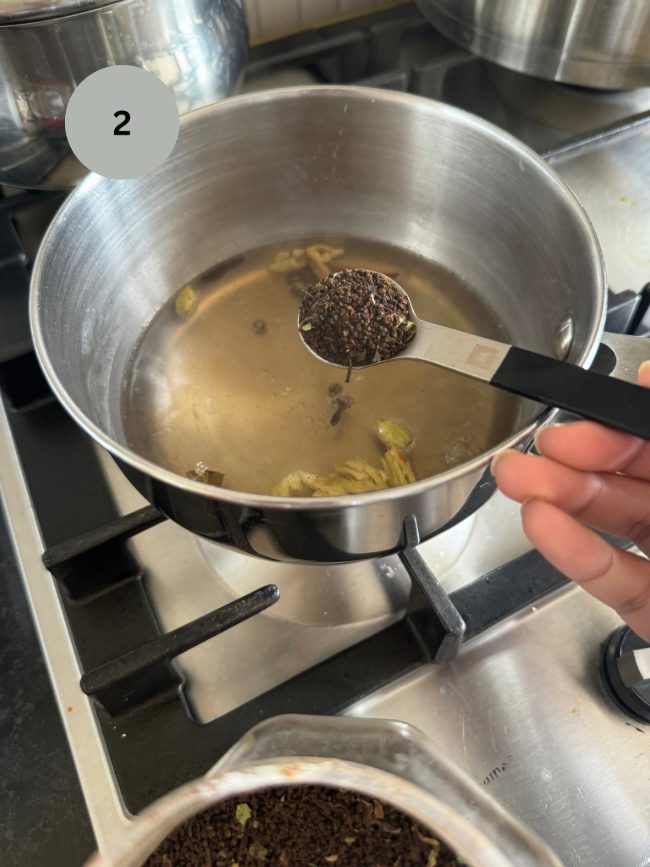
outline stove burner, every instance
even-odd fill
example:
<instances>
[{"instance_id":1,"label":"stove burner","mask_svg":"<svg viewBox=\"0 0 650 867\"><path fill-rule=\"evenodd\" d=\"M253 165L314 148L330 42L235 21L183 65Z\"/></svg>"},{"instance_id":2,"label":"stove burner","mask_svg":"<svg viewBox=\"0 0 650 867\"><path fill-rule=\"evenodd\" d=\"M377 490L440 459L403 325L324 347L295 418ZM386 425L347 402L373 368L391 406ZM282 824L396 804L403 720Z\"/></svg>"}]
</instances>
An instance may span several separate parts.
<instances>
[{"instance_id":1,"label":"stove burner","mask_svg":"<svg viewBox=\"0 0 650 867\"><path fill-rule=\"evenodd\" d=\"M378 628L394 620L407 606L411 583L407 572L401 565L397 555L369 561L328 564L300 564L277 561L253 561L239 551L197 536L193 542L208 565L216 584L223 588L228 598L235 598L258 587L260 582L278 584L283 603L265 613L271 619L289 624L317 627L327 631L340 626ZM422 544L421 551L434 573L443 581L465 549L471 537L475 523L475 513L466 517L466 509L454 524ZM489 474L480 487L481 496L475 495L471 507L477 509L495 488Z\"/></svg>"}]
</instances>

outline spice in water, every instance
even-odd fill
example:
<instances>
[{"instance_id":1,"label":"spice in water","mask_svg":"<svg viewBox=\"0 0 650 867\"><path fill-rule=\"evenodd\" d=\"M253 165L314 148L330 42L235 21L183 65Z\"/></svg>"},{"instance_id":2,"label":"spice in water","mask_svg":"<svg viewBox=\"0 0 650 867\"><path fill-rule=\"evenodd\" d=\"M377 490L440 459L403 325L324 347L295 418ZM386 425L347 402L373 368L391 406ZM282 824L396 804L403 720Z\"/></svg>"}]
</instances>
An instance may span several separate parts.
<instances>
[{"instance_id":1,"label":"spice in water","mask_svg":"<svg viewBox=\"0 0 650 867\"><path fill-rule=\"evenodd\" d=\"M388 278L381 274L363 269L347 269L331 275L321 280L307 292L300 307L299 324L303 339L314 352L325 360L351 368L370 364L395 357L415 335L415 325L411 320L408 299Z\"/></svg>"},{"instance_id":2,"label":"spice in water","mask_svg":"<svg viewBox=\"0 0 650 867\"><path fill-rule=\"evenodd\" d=\"M330 426L336 426L341 420L346 411L352 407L354 403L354 399L348 395L342 395L333 399L332 403L334 410L330 420Z\"/></svg>"},{"instance_id":3,"label":"spice in water","mask_svg":"<svg viewBox=\"0 0 650 867\"><path fill-rule=\"evenodd\" d=\"M405 450L396 444L396 437L386 438L386 422L392 422L396 427L392 429L393 435L399 424L403 444L408 437L408 444L404 448L410 448L413 443L413 438L406 426L392 420L378 419L376 425L376 433L386 449L379 466L359 458L353 458L334 468L333 472L325 475L301 470L292 471L271 488L271 495L284 497L301 496L324 497L363 493L396 487L416 481L416 477L413 467Z\"/></svg>"},{"instance_id":4,"label":"spice in water","mask_svg":"<svg viewBox=\"0 0 650 867\"><path fill-rule=\"evenodd\" d=\"M198 460L192 469L186 472L186 477L194 481L197 481L219 487L223 484L224 478L224 473L212 469L202 461Z\"/></svg>"}]
</instances>

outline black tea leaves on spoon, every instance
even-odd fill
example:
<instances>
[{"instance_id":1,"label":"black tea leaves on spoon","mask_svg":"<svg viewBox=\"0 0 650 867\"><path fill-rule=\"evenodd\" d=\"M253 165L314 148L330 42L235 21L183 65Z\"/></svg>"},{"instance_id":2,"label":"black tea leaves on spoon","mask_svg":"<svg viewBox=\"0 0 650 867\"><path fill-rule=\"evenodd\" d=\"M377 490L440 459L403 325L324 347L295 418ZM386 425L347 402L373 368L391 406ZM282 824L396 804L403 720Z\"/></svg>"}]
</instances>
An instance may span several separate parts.
<instances>
[{"instance_id":1,"label":"black tea leaves on spoon","mask_svg":"<svg viewBox=\"0 0 650 867\"><path fill-rule=\"evenodd\" d=\"M395 357L415 335L415 323L411 321L408 298L390 280L380 273L363 269L346 269L321 280L307 292L300 307L299 322L302 337L313 352L327 361L350 368L372 364Z\"/></svg>"}]
</instances>

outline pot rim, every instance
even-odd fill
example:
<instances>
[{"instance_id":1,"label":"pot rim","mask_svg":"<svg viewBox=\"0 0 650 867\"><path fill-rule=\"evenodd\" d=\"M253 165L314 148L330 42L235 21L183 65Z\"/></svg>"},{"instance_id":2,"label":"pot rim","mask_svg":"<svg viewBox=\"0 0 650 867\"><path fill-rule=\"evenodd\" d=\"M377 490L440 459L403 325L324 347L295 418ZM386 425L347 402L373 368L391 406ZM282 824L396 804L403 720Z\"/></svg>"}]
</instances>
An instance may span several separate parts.
<instances>
[{"instance_id":1,"label":"pot rim","mask_svg":"<svg viewBox=\"0 0 650 867\"><path fill-rule=\"evenodd\" d=\"M58 22L64 19L88 12L97 12L109 6L124 2L126 0L9 0L5 0L2 11L0 11L0 26L7 28L23 25L31 25Z\"/></svg>"},{"instance_id":2,"label":"pot rim","mask_svg":"<svg viewBox=\"0 0 650 867\"><path fill-rule=\"evenodd\" d=\"M220 802L279 786L321 785L354 792L376 799L379 791L381 799L437 834L462 858L481 867L513 867L513 861L500 850L496 842L456 809L420 786L389 771L345 759L309 756L279 756L216 772L214 768L205 775L188 783L160 798L135 819L129 830L110 841L104 851L96 854L88 863L87 867L118 867L131 863L128 855L147 858L175 828L191 817ZM523 831L529 845L538 845L538 839L508 813L508 821L513 831ZM146 848L146 852L134 851Z\"/></svg>"},{"instance_id":3,"label":"pot rim","mask_svg":"<svg viewBox=\"0 0 650 867\"><path fill-rule=\"evenodd\" d=\"M95 186L101 184L124 184L130 181L113 181L91 173L67 198L48 227L35 258L30 285L29 316L35 352L46 379L60 403L69 414L92 438L115 458L142 473L176 489L218 502L270 510L304 510L312 512L325 512L383 503L422 493L484 468L499 451L518 446L532 435L549 409L545 409L525 427L476 457L447 471L395 488L353 495L318 498L304 497L281 497L236 491L192 480L143 457L110 437L78 407L59 378L47 352L40 322L41 289L46 251L55 246L56 233L63 217L75 208L77 199L88 196ZM211 115L227 114L240 108L268 103L278 99L358 99L400 104L411 103L422 111L450 116L507 145L515 158L525 159L544 176L584 231L588 253L596 266L595 299L599 307L598 317L576 363L586 368L595 356L604 327L606 312L606 280L603 256L593 225L575 194L549 165L530 148L500 128L467 111L420 96L368 87L329 85L309 85L274 89L229 98L189 113L181 117L179 138L185 129Z\"/></svg>"}]
</instances>

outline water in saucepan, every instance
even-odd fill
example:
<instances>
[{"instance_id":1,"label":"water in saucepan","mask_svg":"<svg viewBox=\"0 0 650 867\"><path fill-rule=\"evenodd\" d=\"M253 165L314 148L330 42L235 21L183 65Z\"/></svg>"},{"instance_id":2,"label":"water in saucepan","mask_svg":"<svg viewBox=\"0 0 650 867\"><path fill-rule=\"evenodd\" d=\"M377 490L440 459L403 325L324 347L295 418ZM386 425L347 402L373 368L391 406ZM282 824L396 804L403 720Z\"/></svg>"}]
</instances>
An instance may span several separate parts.
<instances>
[{"instance_id":1,"label":"water in saucepan","mask_svg":"<svg viewBox=\"0 0 650 867\"><path fill-rule=\"evenodd\" d=\"M386 273L404 286L421 318L469 332L507 341L508 336L493 314L461 279L425 258L388 244L351 238L309 238L257 248L225 267L216 267L188 282L192 290L179 299L177 292L152 320L131 359L123 395L123 418L129 447L156 463L184 475L200 461L222 475L224 487L246 492L267 493L282 477L296 469L325 474L352 457L378 464L384 450L375 433L377 418L393 418L406 423L416 436L410 456L417 478L428 477L463 462L493 446L514 430L517 399L484 384L418 361L397 361L353 372L350 384L345 384L345 371L329 367L310 355L299 338L296 325L302 290L317 280L309 268L282 272L269 267L300 268L302 254L292 263L293 250L325 244L344 252L327 265L332 270L362 267ZM353 401L335 425L331 423L341 395Z\"/></svg>"}]
</instances>

